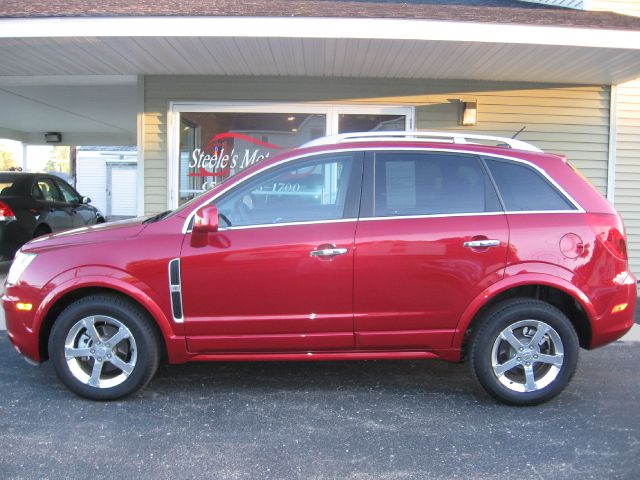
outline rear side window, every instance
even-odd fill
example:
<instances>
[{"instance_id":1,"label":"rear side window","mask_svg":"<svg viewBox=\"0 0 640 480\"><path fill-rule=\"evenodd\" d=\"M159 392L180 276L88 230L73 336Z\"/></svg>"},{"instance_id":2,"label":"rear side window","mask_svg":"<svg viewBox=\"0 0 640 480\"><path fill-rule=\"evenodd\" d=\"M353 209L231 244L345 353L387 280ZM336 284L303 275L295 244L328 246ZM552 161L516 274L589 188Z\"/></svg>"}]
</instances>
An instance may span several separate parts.
<instances>
[{"instance_id":1,"label":"rear side window","mask_svg":"<svg viewBox=\"0 0 640 480\"><path fill-rule=\"evenodd\" d=\"M374 216L401 216L495 212L501 210L497 196L477 157L442 153L438 154L411 152L382 152L375 155L375 199Z\"/></svg>"},{"instance_id":2,"label":"rear side window","mask_svg":"<svg viewBox=\"0 0 640 480\"><path fill-rule=\"evenodd\" d=\"M512 162L492 159L484 159L501 195L507 211L554 211L575 210L574 206L546 179L539 172L528 166Z\"/></svg>"}]
</instances>

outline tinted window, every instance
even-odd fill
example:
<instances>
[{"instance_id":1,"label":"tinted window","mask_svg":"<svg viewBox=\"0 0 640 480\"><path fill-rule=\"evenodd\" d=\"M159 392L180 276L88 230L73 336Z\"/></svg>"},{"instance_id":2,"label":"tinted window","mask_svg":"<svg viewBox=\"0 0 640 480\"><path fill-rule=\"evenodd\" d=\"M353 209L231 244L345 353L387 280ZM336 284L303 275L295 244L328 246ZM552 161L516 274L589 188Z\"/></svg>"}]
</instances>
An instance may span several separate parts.
<instances>
[{"instance_id":1,"label":"tinted window","mask_svg":"<svg viewBox=\"0 0 640 480\"><path fill-rule=\"evenodd\" d=\"M429 154L409 152L392 152L388 153L377 153L375 159L375 216L414 215L473 213L500 211L498 199L477 158L450 154Z\"/></svg>"},{"instance_id":2,"label":"tinted window","mask_svg":"<svg viewBox=\"0 0 640 480\"><path fill-rule=\"evenodd\" d=\"M537 171L528 166L507 161L486 159L486 163L495 181L504 202L507 211L530 211L571 210L575 209L567 199L546 179Z\"/></svg>"},{"instance_id":3,"label":"tinted window","mask_svg":"<svg viewBox=\"0 0 640 480\"><path fill-rule=\"evenodd\" d=\"M0 195L10 195L12 192L13 182L9 182L3 181L0 180Z\"/></svg>"},{"instance_id":4,"label":"tinted window","mask_svg":"<svg viewBox=\"0 0 640 480\"><path fill-rule=\"evenodd\" d=\"M60 189L64 198L67 203L79 203L79 199L77 194L73 190L70 186L65 183L60 181L56 181L56 183Z\"/></svg>"},{"instance_id":5,"label":"tinted window","mask_svg":"<svg viewBox=\"0 0 640 480\"><path fill-rule=\"evenodd\" d=\"M38 180L37 184L37 188L40 193L40 197L47 201L63 201L62 197L58 190L55 186L52 180L47 178L43 178Z\"/></svg>"},{"instance_id":6,"label":"tinted window","mask_svg":"<svg viewBox=\"0 0 640 480\"><path fill-rule=\"evenodd\" d=\"M352 155L341 155L297 163L278 168L274 171L260 175L216 202L221 217L221 226L239 226L339 219L343 217L352 167Z\"/></svg>"}]
</instances>

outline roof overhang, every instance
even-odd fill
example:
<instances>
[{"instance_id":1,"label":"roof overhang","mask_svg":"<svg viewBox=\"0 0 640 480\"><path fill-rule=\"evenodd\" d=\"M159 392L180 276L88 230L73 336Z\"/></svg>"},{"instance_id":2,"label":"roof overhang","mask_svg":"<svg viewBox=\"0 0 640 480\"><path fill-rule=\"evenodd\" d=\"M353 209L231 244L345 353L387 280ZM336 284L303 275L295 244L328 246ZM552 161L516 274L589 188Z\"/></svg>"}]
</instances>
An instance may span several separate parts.
<instances>
[{"instance_id":1,"label":"roof overhang","mask_svg":"<svg viewBox=\"0 0 640 480\"><path fill-rule=\"evenodd\" d=\"M408 19L342 18L209 17L115 17L111 18L58 18L0 19L0 54L1 76L41 76L179 74L309 76L396 78L416 79L421 78L544 82L548 83L617 84L640 76L640 31L530 25L499 24Z\"/></svg>"},{"instance_id":2,"label":"roof overhang","mask_svg":"<svg viewBox=\"0 0 640 480\"><path fill-rule=\"evenodd\" d=\"M445 79L604 85L620 83L640 76L640 31L410 19L343 18L213 17L164 17L64 18L0 19L0 136L30 143L42 143L45 131L63 131L63 142L73 144L136 145L136 116L141 106L139 75L188 75L350 77L389 79Z\"/></svg>"}]
</instances>

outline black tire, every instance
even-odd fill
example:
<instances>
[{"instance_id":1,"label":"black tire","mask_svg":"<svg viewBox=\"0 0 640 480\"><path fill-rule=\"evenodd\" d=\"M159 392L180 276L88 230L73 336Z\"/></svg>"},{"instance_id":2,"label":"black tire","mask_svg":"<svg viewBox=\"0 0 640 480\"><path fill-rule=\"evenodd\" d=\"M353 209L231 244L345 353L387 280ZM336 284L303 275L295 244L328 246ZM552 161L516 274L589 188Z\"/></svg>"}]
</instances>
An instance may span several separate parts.
<instances>
[{"instance_id":1,"label":"black tire","mask_svg":"<svg viewBox=\"0 0 640 480\"><path fill-rule=\"evenodd\" d=\"M51 232L47 227L43 226L38 226L34 232L32 239L34 239L44 235L50 234Z\"/></svg>"},{"instance_id":2,"label":"black tire","mask_svg":"<svg viewBox=\"0 0 640 480\"><path fill-rule=\"evenodd\" d=\"M498 304L486 313L472 336L470 350L470 364L473 375L484 389L493 397L503 403L519 406L536 405L547 401L559 394L567 385L575 372L579 351L579 341L575 330L569 319L558 309L543 301L527 298L516 298ZM535 346L537 326L540 326L541 341ZM527 372L533 377L534 381L528 382ZM515 339L511 338L510 331L514 334ZM545 363L539 360L545 357Z\"/></svg>"},{"instance_id":3,"label":"black tire","mask_svg":"<svg viewBox=\"0 0 640 480\"><path fill-rule=\"evenodd\" d=\"M85 297L68 306L59 316L53 325L48 345L50 358L57 374L62 383L79 396L94 400L116 400L131 394L141 389L152 379L158 367L161 355L161 351L159 334L146 312L135 303L115 294L99 294ZM81 339L84 343L72 343L73 348L84 348L85 352L93 347L91 358L78 355L66 357L65 344L69 342L69 337ZM96 362L100 362L99 384L106 382L114 383L119 380L119 384L90 385L91 379L83 381L78 376L89 375ZM115 345L108 344L109 337L122 330L129 335ZM98 342L93 340L83 322L91 318L90 324L95 323ZM127 373L112 362L119 359L131 371Z\"/></svg>"}]
</instances>

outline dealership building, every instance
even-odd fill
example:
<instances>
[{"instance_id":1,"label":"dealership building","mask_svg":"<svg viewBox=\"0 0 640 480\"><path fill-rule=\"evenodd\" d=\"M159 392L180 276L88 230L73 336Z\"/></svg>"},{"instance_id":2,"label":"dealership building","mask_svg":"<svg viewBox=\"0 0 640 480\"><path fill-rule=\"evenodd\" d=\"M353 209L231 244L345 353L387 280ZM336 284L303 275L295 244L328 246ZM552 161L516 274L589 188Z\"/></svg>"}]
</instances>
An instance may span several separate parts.
<instances>
[{"instance_id":1,"label":"dealership building","mask_svg":"<svg viewBox=\"0 0 640 480\"><path fill-rule=\"evenodd\" d=\"M640 10L640 2L575 0L523 1L510 0L420 1L259 0L250 2L200 0L102 1L95 0L35 2L0 0L0 137L34 145L46 143L45 135L61 144L88 147L103 146L121 156L98 164L82 161L79 172L103 172L84 176L87 186L96 175L112 175L102 183L119 186L137 214L149 214L173 208L230 175L277 152L328 134L370 130L440 130L506 136L528 141L547 151L563 154L621 211L627 226L632 270L640 274L640 80ZM129 159L132 147L138 158Z\"/></svg>"}]
</instances>

